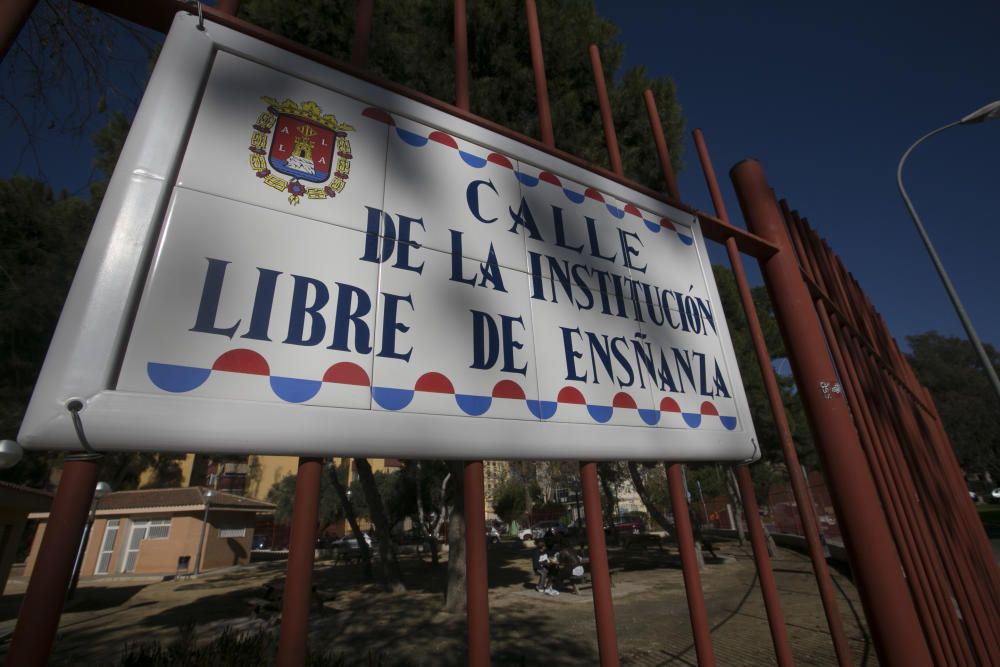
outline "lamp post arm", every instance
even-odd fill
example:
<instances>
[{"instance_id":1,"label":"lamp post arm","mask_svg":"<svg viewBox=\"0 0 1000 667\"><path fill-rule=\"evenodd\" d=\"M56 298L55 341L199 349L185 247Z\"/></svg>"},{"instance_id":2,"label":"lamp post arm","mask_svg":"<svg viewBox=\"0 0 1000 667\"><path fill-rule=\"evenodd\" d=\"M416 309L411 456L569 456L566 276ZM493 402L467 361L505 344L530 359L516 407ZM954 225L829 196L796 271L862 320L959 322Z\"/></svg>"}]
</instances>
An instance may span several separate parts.
<instances>
[{"instance_id":1,"label":"lamp post arm","mask_svg":"<svg viewBox=\"0 0 1000 667\"><path fill-rule=\"evenodd\" d=\"M904 187L902 179L902 172L905 161L912 151L921 143L932 136L952 127L959 125L962 121L957 121L931 131L915 141L902 155L897 168L897 184L901 195L935 268L936 269L956 312L998 398L1000 401L1000 380L985 350L980 341L952 283L928 235L925 230L913 205Z\"/></svg>"}]
</instances>

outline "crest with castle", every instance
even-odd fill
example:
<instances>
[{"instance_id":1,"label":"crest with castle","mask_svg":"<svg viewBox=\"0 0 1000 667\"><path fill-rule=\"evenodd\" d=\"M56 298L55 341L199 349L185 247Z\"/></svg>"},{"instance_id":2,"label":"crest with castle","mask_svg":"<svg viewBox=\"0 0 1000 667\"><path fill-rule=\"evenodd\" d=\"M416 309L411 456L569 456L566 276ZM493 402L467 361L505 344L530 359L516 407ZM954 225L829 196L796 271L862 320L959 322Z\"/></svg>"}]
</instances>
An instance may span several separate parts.
<instances>
[{"instance_id":1,"label":"crest with castle","mask_svg":"<svg viewBox=\"0 0 1000 667\"><path fill-rule=\"evenodd\" d=\"M298 205L303 196L309 199L333 198L345 188L350 173L351 145L347 136L355 127L339 122L333 114L323 114L320 106L311 100L299 104L287 98L280 104L275 98L261 96L267 107L258 117L251 133L249 163L257 178L276 190L288 193L288 203ZM273 172L289 177L284 179Z\"/></svg>"}]
</instances>

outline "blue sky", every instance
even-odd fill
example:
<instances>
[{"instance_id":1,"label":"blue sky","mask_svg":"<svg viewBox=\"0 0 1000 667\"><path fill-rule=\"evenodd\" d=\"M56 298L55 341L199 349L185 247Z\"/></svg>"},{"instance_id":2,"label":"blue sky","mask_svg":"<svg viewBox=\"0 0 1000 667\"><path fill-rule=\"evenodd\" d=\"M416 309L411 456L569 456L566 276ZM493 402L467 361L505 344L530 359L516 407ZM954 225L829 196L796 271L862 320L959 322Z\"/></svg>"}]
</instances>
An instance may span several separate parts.
<instances>
[{"instance_id":1,"label":"blue sky","mask_svg":"<svg viewBox=\"0 0 1000 667\"><path fill-rule=\"evenodd\" d=\"M983 2L709 3L597 2L599 13L620 25L627 65L645 65L652 75L673 77L689 128L703 129L734 223L743 224L728 177L728 168L746 157L761 160L773 188L805 216L843 258L902 344L904 336L933 329L956 337L964 333L899 196L894 179L900 154L917 138L1000 97L1000 4ZM1000 261L1000 121L951 129L921 144L907 161L903 181L982 340L1000 345L1000 299L995 292ZM679 183L684 200L704 210L712 210L692 141L688 136ZM712 259L726 263L717 250Z\"/></svg>"},{"instance_id":2,"label":"blue sky","mask_svg":"<svg viewBox=\"0 0 1000 667\"><path fill-rule=\"evenodd\" d=\"M673 77L689 128L704 130L734 223L743 224L728 178L728 168L748 156L762 161L773 188L803 214L843 258L902 343L906 335L934 329L953 336L964 334L897 193L894 174L900 154L919 136L1000 97L1000 4L986 3L684 3L597 1L599 13L620 25L628 65L645 65L652 75ZM950 130L920 146L907 163L904 181L982 340L1000 345L1000 301L994 293L1000 246L1000 121ZM55 187L85 194L92 156L88 132L79 137L46 134L39 143L39 154ZM692 142L688 136L679 183L684 200L704 210L712 211ZM145 58L136 48L115 53L122 92L108 94L110 108L122 107L146 68ZM7 159L0 167L0 177L37 172L29 160ZM0 130L4 146L18 146L19 130L11 125ZM712 259L725 264L724 253L717 247ZM71 168L52 168L68 157ZM0 76L10 76L6 62Z\"/></svg>"}]
</instances>

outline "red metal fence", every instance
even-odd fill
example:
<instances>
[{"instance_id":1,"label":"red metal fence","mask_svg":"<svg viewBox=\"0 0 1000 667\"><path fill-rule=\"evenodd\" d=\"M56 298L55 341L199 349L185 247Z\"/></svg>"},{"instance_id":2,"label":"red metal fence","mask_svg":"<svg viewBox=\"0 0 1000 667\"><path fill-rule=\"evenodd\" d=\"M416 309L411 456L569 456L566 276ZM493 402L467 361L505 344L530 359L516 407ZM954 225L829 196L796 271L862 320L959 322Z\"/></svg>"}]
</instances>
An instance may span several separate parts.
<instances>
[{"instance_id":1,"label":"red metal fence","mask_svg":"<svg viewBox=\"0 0 1000 667\"><path fill-rule=\"evenodd\" d=\"M774 415L789 482L771 497L772 516L781 507L777 525L800 531L805 538L838 662L852 664L820 538L841 531L880 661L885 665L1000 665L1000 577L989 545L967 497L959 468L930 395L920 383L867 297L834 253L797 213L776 200L758 162L738 163L731 174L749 232L730 225L703 136L695 131L698 153L715 208L714 216L682 204L652 93L645 93L653 144L659 156L668 203L698 216L705 237L726 246ZM451 105L376 79L365 73L373 0L360 0L350 65L341 63L234 17L238 2L231 0L203 9L206 18L298 54L374 82L563 158L656 198L665 198L625 179L597 47L589 49L611 171L585 163L555 148L548 102L542 51L534 0L525 1L536 86L541 142L517 134L470 113L464 0L455 1L456 104ZM14 666L46 664L96 479L97 465L92 456L67 457L49 523L24 600L5 664ZM321 461L304 457L299 464L277 664L298 666L304 661ZM741 252L759 261L826 476L824 487L802 474L742 264ZM482 462L473 460L465 465L466 533L473 536L466 548L468 597L468 665L490 664L490 630L485 562ZM619 659L595 463L581 462L580 469L592 569L595 616L601 665L618 665ZM668 463L667 468L693 636L700 666L715 664L680 465ZM735 467L778 665L793 663L748 467ZM175 0L88 0L87 4L162 31L177 11L190 11L189 5ZM0 6L0 56L5 53L35 4L34 0L9 0Z\"/></svg>"}]
</instances>

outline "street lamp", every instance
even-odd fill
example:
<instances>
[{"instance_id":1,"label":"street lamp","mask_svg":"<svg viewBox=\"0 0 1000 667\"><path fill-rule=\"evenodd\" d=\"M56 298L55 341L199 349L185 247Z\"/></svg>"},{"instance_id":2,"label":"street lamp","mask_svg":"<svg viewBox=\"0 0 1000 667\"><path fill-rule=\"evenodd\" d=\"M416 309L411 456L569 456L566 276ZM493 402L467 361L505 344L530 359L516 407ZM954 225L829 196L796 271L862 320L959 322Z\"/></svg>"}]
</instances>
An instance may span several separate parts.
<instances>
[{"instance_id":1,"label":"street lamp","mask_svg":"<svg viewBox=\"0 0 1000 667\"><path fill-rule=\"evenodd\" d=\"M82 561L96 514L96 508L98 501L108 495L112 492L112 488L107 482L99 481L95 486L94 496L92 501L91 508L79 546L74 565L73 574L67 594L67 600L72 600L75 594L78 584L82 566Z\"/></svg>"},{"instance_id":2,"label":"street lamp","mask_svg":"<svg viewBox=\"0 0 1000 667\"><path fill-rule=\"evenodd\" d=\"M1000 399L1000 381L946 272L915 210L902 182L902 172L904 163L908 156L920 143L932 136L952 127L985 122L1000 119L1000 99L987 105L958 120L927 133L912 144L901 157L897 170L897 183L902 197L945 288L962 324L999 399Z\"/></svg>"},{"instance_id":3,"label":"street lamp","mask_svg":"<svg viewBox=\"0 0 1000 667\"><path fill-rule=\"evenodd\" d=\"M215 495L212 489L202 491L204 506L203 520L193 574L196 575L200 574L202 556L208 522L208 517L211 498Z\"/></svg>"}]
</instances>

